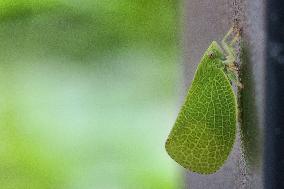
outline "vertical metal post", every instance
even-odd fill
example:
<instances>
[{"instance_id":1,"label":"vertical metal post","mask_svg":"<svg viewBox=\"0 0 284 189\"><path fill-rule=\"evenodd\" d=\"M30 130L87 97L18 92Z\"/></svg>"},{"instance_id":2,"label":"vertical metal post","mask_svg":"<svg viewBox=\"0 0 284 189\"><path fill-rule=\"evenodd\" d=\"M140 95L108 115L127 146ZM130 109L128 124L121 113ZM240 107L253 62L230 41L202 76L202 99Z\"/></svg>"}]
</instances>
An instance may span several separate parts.
<instances>
[{"instance_id":1,"label":"vertical metal post","mask_svg":"<svg viewBox=\"0 0 284 189\"><path fill-rule=\"evenodd\" d=\"M187 0L185 7L184 57L185 82L184 91L188 88L194 75L194 73L202 55L212 40L220 41L231 26L237 23L244 30L244 42L245 40L244 52L240 52L240 56L242 63L242 77L245 88L239 93L240 115L241 118L238 135L233 151L225 165L216 173L209 175L201 175L190 172L186 172L186 188L200 189L207 188L213 189L242 188L251 188L259 189L263 188L263 174L262 170L263 162L262 144L263 128L263 119L264 79L263 66L265 61L264 56L264 49L265 45L264 36L264 0Z\"/></svg>"}]
</instances>

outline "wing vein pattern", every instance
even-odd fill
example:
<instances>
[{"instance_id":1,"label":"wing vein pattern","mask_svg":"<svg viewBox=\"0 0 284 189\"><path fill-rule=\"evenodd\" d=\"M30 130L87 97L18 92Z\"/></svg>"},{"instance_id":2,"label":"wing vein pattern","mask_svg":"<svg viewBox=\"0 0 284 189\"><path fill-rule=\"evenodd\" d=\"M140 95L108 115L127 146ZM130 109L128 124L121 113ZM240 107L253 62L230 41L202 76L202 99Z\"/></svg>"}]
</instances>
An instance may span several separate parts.
<instances>
[{"instance_id":1,"label":"wing vein pattern","mask_svg":"<svg viewBox=\"0 0 284 189\"><path fill-rule=\"evenodd\" d=\"M184 167L192 171L205 174L216 172L224 163L228 157L234 143L236 132L236 117L237 113L236 104L236 99L229 81L222 69L217 66L221 61L222 52L216 42L213 42L205 53L199 65L183 106L180 111L166 143L166 149L169 155L177 162ZM214 58L210 58L207 54L210 52L214 52L217 56Z\"/></svg>"}]
</instances>

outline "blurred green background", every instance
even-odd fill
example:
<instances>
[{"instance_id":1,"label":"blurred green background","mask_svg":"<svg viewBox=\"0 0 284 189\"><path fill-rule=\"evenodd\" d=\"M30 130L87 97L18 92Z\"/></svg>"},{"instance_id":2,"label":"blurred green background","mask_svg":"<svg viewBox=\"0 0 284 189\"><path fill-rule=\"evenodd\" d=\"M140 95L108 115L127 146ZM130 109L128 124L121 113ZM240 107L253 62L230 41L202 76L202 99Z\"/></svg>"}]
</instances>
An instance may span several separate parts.
<instances>
[{"instance_id":1,"label":"blurred green background","mask_svg":"<svg viewBox=\"0 0 284 189\"><path fill-rule=\"evenodd\" d=\"M179 2L175 0L53 0L0 0L0 7L0 87L1 91L0 98L0 186L4 189L170 189L179 188L182 179L175 163L169 158L164 149L164 142L176 116L178 100L179 63Z\"/></svg>"}]
</instances>

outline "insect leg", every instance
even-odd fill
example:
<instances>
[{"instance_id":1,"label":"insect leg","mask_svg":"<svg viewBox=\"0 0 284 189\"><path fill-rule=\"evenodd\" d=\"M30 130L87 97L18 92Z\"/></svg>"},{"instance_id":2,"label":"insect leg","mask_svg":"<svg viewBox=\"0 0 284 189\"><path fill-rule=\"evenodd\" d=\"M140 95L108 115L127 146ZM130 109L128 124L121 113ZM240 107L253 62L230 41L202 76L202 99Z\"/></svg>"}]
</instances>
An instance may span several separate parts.
<instances>
[{"instance_id":1,"label":"insect leg","mask_svg":"<svg viewBox=\"0 0 284 189\"><path fill-rule=\"evenodd\" d=\"M228 70L225 70L225 72L230 81L231 81L239 88L243 89L244 86L243 85L240 81L238 75L238 71L230 69L226 69Z\"/></svg>"},{"instance_id":2,"label":"insect leg","mask_svg":"<svg viewBox=\"0 0 284 189\"><path fill-rule=\"evenodd\" d=\"M240 38L241 32L241 30L238 30L236 34L231 41L227 42L230 35L232 35L234 33L234 29L232 26L230 29L223 39L222 38L221 44L223 49L224 49L226 56L227 59L230 59L228 58L229 56L231 60L232 59L236 57L236 53L234 49L234 47L237 43Z\"/></svg>"}]
</instances>

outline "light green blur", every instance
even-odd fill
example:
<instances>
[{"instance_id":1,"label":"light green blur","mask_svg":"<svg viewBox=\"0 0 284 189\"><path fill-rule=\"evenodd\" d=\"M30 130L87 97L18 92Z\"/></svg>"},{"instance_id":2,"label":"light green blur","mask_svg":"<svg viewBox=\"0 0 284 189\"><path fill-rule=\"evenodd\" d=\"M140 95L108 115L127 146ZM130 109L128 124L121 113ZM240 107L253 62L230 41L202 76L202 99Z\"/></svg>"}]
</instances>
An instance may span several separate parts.
<instances>
[{"instance_id":1,"label":"light green blur","mask_svg":"<svg viewBox=\"0 0 284 189\"><path fill-rule=\"evenodd\" d=\"M178 187L181 180L175 166L167 156L163 148L164 139L173 121L177 98L178 63L178 2L159 0L155 1L109 0L12 0L0 1L1 12L0 17L0 143L0 186L4 189L154 189L173 189Z\"/></svg>"}]
</instances>

